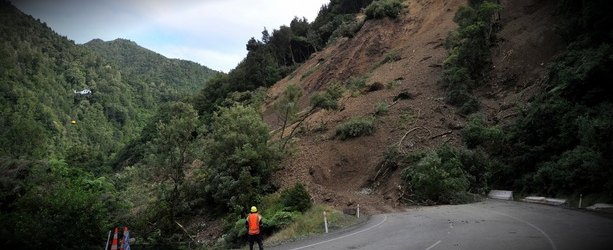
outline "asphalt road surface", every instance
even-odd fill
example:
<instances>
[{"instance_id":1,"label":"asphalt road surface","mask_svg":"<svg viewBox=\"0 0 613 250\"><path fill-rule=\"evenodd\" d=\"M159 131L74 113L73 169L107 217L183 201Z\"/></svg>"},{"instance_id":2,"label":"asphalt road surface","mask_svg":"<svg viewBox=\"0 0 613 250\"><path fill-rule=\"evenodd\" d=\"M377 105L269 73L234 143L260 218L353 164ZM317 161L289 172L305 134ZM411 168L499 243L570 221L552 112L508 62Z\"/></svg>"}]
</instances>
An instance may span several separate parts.
<instances>
[{"instance_id":1,"label":"asphalt road surface","mask_svg":"<svg viewBox=\"0 0 613 250\"><path fill-rule=\"evenodd\" d=\"M613 250L613 219L595 213L545 205L509 201L487 200L483 202L463 205L428 207L417 208L401 213L373 215L367 222L355 227L319 235L273 247L269 247L265 249L303 250L324 249L328 250L365 249L379 250L414 249L428 250L445 249L482 249L495 250L500 249L571 250L580 249L599 250Z\"/></svg>"}]
</instances>

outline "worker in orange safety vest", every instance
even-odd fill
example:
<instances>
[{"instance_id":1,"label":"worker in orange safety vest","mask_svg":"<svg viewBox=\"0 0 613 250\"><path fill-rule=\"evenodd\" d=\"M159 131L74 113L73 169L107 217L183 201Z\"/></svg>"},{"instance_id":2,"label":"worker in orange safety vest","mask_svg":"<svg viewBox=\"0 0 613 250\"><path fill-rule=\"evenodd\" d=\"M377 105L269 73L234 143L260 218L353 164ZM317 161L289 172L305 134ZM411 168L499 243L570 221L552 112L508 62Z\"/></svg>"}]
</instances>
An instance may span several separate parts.
<instances>
[{"instance_id":1,"label":"worker in orange safety vest","mask_svg":"<svg viewBox=\"0 0 613 250\"><path fill-rule=\"evenodd\" d=\"M254 242L258 241L257 242L260 250L263 250L263 238L260 232L260 229L262 225L262 220L261 216L257 213L257 208L254 206L252 206L250 211L251 211L247 218L245 225L248 231L248 239L250 250L254 250L253 249Z\"/></svg>"}]
</instances>

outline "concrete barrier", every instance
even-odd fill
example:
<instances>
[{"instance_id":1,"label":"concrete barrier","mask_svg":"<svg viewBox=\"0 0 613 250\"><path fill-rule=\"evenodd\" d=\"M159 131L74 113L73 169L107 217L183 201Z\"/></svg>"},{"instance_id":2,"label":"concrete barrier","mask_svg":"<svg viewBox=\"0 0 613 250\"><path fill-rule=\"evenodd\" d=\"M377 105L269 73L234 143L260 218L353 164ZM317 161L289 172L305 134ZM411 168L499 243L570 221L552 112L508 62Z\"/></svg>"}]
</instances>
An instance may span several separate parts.
<instances>
[{"instance_id":1,"label":"concrete barrier","mask_svg":"<svg viewBox=\"0 0 613 250\"><path fill-rule=\"evenodd\" d=\"M523 201L533 203L545 204L550 205L562 205L567 203L567 200L565 199L560 199L541 197L537 197L532 196L528 197L524 197Z\"/></svg>"},{"instance_id":2,"label":"concrete barrier","mask_svg":"<svg viewBox=\"0 0 613 250\"><path fill-rule=\"evenodd\" d=\"M597 203L591 206L585 208L587 209L590 210L600 211L613 212L613 204L612 204Z\"/></svg>"},{"instance_id":3,"label":"concrete barrier","mask_svg":"<svg viewBox=\"0 0 613 250\"><path fill-rule=\"evenodd\" d=\"M512 191L502 190L491 190L488 195L489 198L495 199L508 200L512 200L513 198L513 193Z\"/></svg>"}]
</instances>

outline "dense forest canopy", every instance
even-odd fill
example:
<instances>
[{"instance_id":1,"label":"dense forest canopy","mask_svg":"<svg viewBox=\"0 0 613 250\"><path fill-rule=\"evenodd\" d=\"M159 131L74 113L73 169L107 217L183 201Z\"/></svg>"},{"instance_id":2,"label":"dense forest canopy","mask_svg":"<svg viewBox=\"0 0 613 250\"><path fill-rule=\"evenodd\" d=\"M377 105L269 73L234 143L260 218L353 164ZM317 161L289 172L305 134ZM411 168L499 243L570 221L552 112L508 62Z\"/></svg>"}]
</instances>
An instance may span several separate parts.
<instances>
[{"instance_id":1,"label":"dense forest canopy","mask_svg":"<svg viewBox=\"0 0 613 250\"><path fill-rule=\"evenodd\" d=\"M69 239L68 232L57 232L52 228L69 228L75 220L70 220L85 211L92 211L83 218L81 228L88 228L87 237L81 237L79 245L84 246L101 242L104 232L116 218L122 202L118 201L114 185L109 178L118 152L140 136L141 131L154 115L162 102L176 100L203 87L208 79L218 72L188 61L164 58L133 43L120 41L106 43L99 41L95 49L93 44L79 45L55 32L44 23L24 14L7 1L1 1L0 6L0 110L0 169L3 177L0 183L0 221L1 241L8 246L22 244L29 239L15 235L39 231L41 237L26 245L32 248L45 247L59 248L63 243L54 239ZM30 214L43 217L32 217L27 223L24 219ZM56 216L57 220L48 220L43 216ZM138 71L147 67L146 74Z\"/></svg>"},{"instance_id":2,"label":"dense forest canopy","mask_svg":"<svg viewBox=\"0 0 613 250\"><path fill-rule=\"evenodd\" d=\"M609 200L613 199L613 164L610 160L613 156L613 117L611 111L613 107L612 97L613 65L613 19L609 14L613 9L613 4L609 1L559 1L559 12L564 21L559 28L561 34L569 43L566 51L550 65L551 81L547 92L532 103L531 107L518 118L514 124L504 130L509 133L502 147L512 150L502 150L499 155L500 160L509 166L497 176L500 184L508 183L518 190L554 196L561 195L593 194Z\"/></svg>"},{"instance_id":3,"label":"dense forest canopy","mask_svg":"<svg viewBox=\"0 0 613 250\"><path fill-rule=\"evenodd\" d=\"M161 91L168 91L163 95L172 96L181 96L195 92L201 89L206 81L213 76L220 73L194 62L178 59L169 59L157 53L144 48L129 40L121 39L105 42L99 39L95 39L83 44L87 47L90 48L108 62L112 62L116 64L122 72L137 77L142 81Z\"/></svg>"}]
</instances>

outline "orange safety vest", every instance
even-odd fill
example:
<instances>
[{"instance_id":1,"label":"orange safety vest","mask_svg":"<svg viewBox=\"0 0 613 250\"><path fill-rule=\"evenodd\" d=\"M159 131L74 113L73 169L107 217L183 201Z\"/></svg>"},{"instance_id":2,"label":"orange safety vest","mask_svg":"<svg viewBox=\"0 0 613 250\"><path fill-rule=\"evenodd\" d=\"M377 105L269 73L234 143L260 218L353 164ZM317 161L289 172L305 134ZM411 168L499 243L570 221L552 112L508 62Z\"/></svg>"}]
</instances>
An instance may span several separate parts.
<instances>
[{"instance_id":1,"label":"orange safety vest","mask_svg":"<svg viewBox=\"0 0 613 250\"><path fill-rule=\"evenodd\" d=\"M256 235L260 233L260 216L256 213L251 213L248 217L247 219L249 227L248 232L249 235Z\"/></svg>"}]
</instances>

